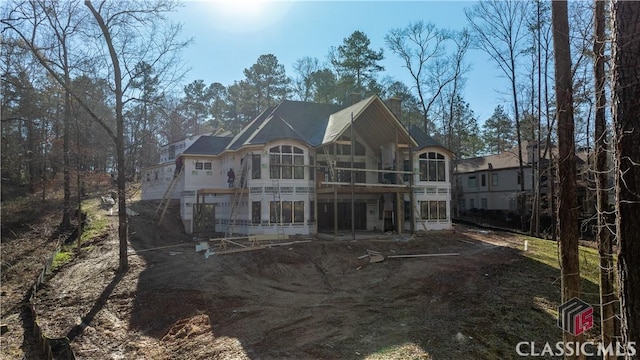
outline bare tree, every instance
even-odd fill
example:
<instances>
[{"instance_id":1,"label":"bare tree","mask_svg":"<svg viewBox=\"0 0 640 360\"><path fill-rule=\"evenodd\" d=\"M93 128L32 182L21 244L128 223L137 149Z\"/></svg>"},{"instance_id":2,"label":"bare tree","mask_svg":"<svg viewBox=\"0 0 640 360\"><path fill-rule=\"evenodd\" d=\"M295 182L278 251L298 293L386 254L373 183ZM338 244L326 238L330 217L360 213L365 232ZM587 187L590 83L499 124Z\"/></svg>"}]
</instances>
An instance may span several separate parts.
<instances>
[{"instance_id":1,"label":"bare tree","mask_svg":"<svg viewBox=\"0 0 640 360\"><path fill-rule=\"evenodd\" d=\"M321 70L321 66L317 58L308 57L304 57L299 59L294 63L293 68L298 77L293 80L293 91L301 101L311 101L313 98L313 74Z\"/></svg>"},{"instance_id":2,"label":"bare tree","mask_svg":"<svg viewBox=\"0 0 640 360\"><path fill-rule=\"evenodd\" d=\"M188 43L178 40L179 26L170 25L164 29L158 43L147 38L143 40L139 35L145 33L144 29L157 30L155 21L162 20L162 14L174 10L177 4L171 1L163 2L159 1L141 2L132 3L135 7L130 9L102 0L97 10L89 0L85 0L85 5L89 8L97 23L103 36L107 48L113 71L112 77L114 85L116 128L114 139L116 144L118 204L119 226L118 230L120 246L119 251L119 271L124 272L128 269L127 246L126 178L124 139L124 119L123 114L125 102L124 93L128 87L134 85L135 75L135 68L141 61L140 56L130 56L131 52L127 51L139 47L137 54L143 54L143 58L148 58L148 64L161 65L165 70L170 69L176 59L175 54ZM131 28L137 28L136 35L132 35ZM153 39L152 33L146 33ZM177 74L173 71L170 76ZM117 45L120 51L116 50Z\"/></svg>"},{"instance_id":3,"label":"bare tree","mask_svg":"<svg viewBox=\"0 0 640 360\"><path fill-rule=\"evenodd\" d=\"M143 60L153 65L157 72L164 75L160 82L171 83L182 75L175 69L179 63L179 52L188 42L177 39L182 27L165 22L163 14L174 10L178 4L170 0L164 1L139 1L130 3L102 1L96 9L89 0L84 2L97 21L101 36L89 36L82 45L75 48L81 55L90 54L91 40L103 38L107 48L108 57L112 64L112 71L96 74L110 80L114 91L116 127L115 132L109 122L94 111L83 94L75 90L65 78L65 74L58 71L47 51L50 45L46 37L39 36L41 31L51 31L38 8L26 7L27 3L18 3L1 22L18 36L24 46L28 48L38 61L91 118L99 123L116 145L119 229L118 234L120 243L119 260L119 271L125 272L128 268L127 249L126 172L124 146L124 126L123 109L127 102L134 100L133 96L125 100L124 95L132 84L136 77L135 66ZM104 45L94 44L98 54L105 53ZM59 21L51 11L46 16L52 15L51 22L55 24ZM80 12L72 14L71 18L84 16ZM94 57L91 63L99 61L99 57ZM57 36L54 41L59 41Z\"/></svg>"},{"instance_id":4,"label":"bare tree","mask_svg":"<svg viewBox=\"0 0 640 360\"><path fill-rule=\"evenodd\" d=\"M432 23L426 23L422 21L417 21L403 28L393 29L385 36L385 43L403 61L413 80L413 87L416 91L423 115L423 131L428 131L432 107L439 99L445 88L453 83L455 88L450 92L451 104L457 95L458 86L462 84L461 77L468 71L468 67L463 61L470 44L470 34L465 30L459 33L449 32L439 29ZM448 46L453 46L452 52L448 54Z\"/></svg>"},{"instance_id":5,"label":"bare tree","mask_svg":"<svg viewBox=\"0 0 640 360\"><path fill-rule=\"evenodd\" d=\"M629 344L633 342L640 343L640 283L640 222L638 218L640 211L640 2L630 1L613 1L611 7L613 23L612 60L612 104L615 157L616 219L616 232L618 244L618 286L621 305L621 331L623 343ZM631 354L627 356L628 360L632 358Z\"/></svg>"},{"instance_id":6,"label":"bare tree","mask_svg":"<svg viewBox=\"0 0 640 360\"><path fill-rule=\"evenodd\" d=\"M606 346L612 343L615 336L615 311L616 299L614 287L614 268L611 231L609 227L608 179L609 169L607 163L607 151L608 153L605 111L606 104L605 85L605 5L603 0L594 0L594 25L595 35L593 45L593 50L595 58L594 64L595 98L596 107L594 132L595 148L595 170L597 223L596 240L598 247L600 263L600 276L601 331L602 341ZM606 354L603 359L607 360L613 358Z\"/></svg>"},{"instance_id":7,"label":"bare tree","mask_svg":"<svg viewBox=\"0 0 640 360\"><path fill-rule=\"evenodd\" d=\"M555 72L556 100L558 124L558 146L559 150L558 169L559 185L557 221L559 225L562 301L565 302L575 297L580 297L581 286L578 251L578 229L576 187L576 171L572 89L571 62L569 39L568 7L567 1L557 0L552 3L552 20L555 61ZM577 337L565 331L563 334L565 343L570 342L575 343ZM565 358L574 358L567 355Z\"/></svg>"},{"instance_id":8,"label":"bare tree","mask_svg":"<svg viewBox=\"0 0 640 360\"><path fill-rule=\"evenodd\" d=\"M70 149L71 97L71 75L75 62L77 66L78 60L70 50L74 46L78 44L73 42L83 25L83 19L78 14L80 5L79 1L72 1L61 3L55 3L48 1L32 1L18 3L12 8L2 22L18 32L22 45L33 51L37 48L32 44L43 44L37 47L39 62L46 62L50 71L56 72L57 76L63 83L64 92L63 111L63 181L64 196L61 228L70 228L71 222L70 161L69 157Z\"/></svg>"},{"instance_id":9,"label":"bare tree","mask_svg":"<svg viewBox=\"0 0 640 360\"><path fill-rule=\"evenodd\" d=\"M525 211L524 190L524 175L520 119L517 70L519 58L523 55L530 42L527 26L527 20L530 15L530 2L515 0L488 0L479 2L470 9L464 11L476 40L474 44L484 51L492 58L509 81L511 86L511 91L514 109L514 118L516 126L516 134L518 147L519 169L521 195L519 201L520 216L523 220ZM524 226L524 220L521 225Z\"/></svg>"}]
</instances>

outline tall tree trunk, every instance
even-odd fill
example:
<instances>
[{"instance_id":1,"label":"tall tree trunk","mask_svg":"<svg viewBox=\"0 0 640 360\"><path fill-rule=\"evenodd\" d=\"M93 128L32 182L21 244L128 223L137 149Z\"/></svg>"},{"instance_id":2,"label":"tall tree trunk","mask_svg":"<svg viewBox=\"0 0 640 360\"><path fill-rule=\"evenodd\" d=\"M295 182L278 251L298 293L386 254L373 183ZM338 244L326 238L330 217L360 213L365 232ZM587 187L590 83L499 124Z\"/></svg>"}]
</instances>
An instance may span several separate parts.
<instances>
[{"instance_id":1,"label":"tall tree trunk","mask_svg":"<svg viewBox=\"0 0 640 360\"><path fill-rule=\"evenodd\" d=\"M63 215L60 227L64 229L67 229L71 227L70 217L71 211L71 207L70 203L71 195L70 182L71 184L70 171L70 160L69 156L70 148L70 138L71 99L69 91L65 89L64 99L63 140L63 187L64 191L63 206ZM70 85L70 80L65 58L65 69L64 80L69 87Z\"/></svg>"},{"instance_id":2,"label":"tall tree trunk","mask_svg":"<svg viewBox=\"0 0 640 360\"><path fill-rule=\"evenodd\" d=\"M596 105L594 137L595 143L595 170L597 222L596 241L598 245L600 268L600 275L601 332L602 340L606 347L615 339L615 311L616 299L614 291L614 270L611 233L608 226L608 183L607 179L610 172L607 165L606 121L605 116L606 99L604 90L605 84L605 66L604 61L605 28L604 1L594 0L594 29L595 35L593 48L595 56L594 68ZM602 359L607 360L615 357L604 354Z\"/></svg>"},{"instance_id":3,"label":"tall tree trunk","mask_svg":"<svg viewBox=\"0 0 640 360\"><path fill-rule=\"evenodd\" d=\"M518 152L518 165L519 163L518 173L520 180L520 194L518 197L521 230L525 230L526 197L525 190L524 165L523 160L522 141L520 120L519 113L519 108L518 95L516 85L515 59L511 55L511 81L512 93L514 104L514 116L516 127L516 132Z\"/></svg>"},{"instance_id":4,"label":"tall tree trunk","mask_svg":"<svg viewBox=\"0 0 640 360\"><path fill-rule=\"evenodd\" d=\"M112 41L110 32L101 15L93 6L90 0L85 0L85 5L89 8L96 20L102 32L108 47L114 71L116 109L116 138L117 176L118 211L119 259L119 272L125 272L128 268L127 246L128 248L127 233L126 194L126 171L125 162L124 139L123 97L121 69L118 57Z\"/></svg>"},{"instance_id":5,"label":"tall tree trunk","mask_svg":"<svg viewBox=\"0 0 640 360\"><path fill-rule=\"evenodd\" d=\"M618 286L621 305L621 326L622 340L627 344L631 342L640 343L640 222L638 218L640 210L640 2L632 1L614 1L611 5L613 23L612 64L612 106L615 154L616 218L617 239L619 248L618 253Z\"/></svg>"},{"instance_id":6,"label":"tall tree trunk","mask_svg":"<svg viewBox=\"0 0 640 360\"><path fill-rule=\"evenodd\" d=\"M571 62L569 38L568 7L566 0L552 1L552 14L553 40L555 59L556 107L558 122L558 145L559 149L558 168L559 189L557 215L559 230L562 297L562 303L580 295L581 289L578 249L578 229L576 187L576 170L575 151ZM576 336L565 331L562 336L565 342L578 342L582 336ZM579 357L564 356L571 359Z\"/></svg>"}]
</instances>

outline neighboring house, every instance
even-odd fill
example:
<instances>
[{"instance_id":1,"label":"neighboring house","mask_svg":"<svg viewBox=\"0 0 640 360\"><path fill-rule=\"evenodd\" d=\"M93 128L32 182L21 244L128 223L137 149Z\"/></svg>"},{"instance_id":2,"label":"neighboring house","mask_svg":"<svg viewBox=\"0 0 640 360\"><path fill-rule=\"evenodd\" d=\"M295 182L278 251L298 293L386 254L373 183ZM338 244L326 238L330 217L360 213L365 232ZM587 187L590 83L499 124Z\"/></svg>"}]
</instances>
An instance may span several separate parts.
<instances>
[{"instance_id":1,"label":"neighboring house","mask_svg":"<svg viewBox=\"0 0 640 360\"><path fill-rule=\"evenodd\" d=\"M537 142L526 142L522 145L524 178L520 179L517 147L503 153L460 160L454 170L454 184L453 199L455 206L455 216L463 217L470 214L484 213L496 216L509 218L518 213L519 207L518 201L525 201L525 215L530 215L532 196L535 190L532 171L537 168L537 159L538 155ZM577 185L578 203L581 208L580 213L581 217L586 217L593 213L592 182L589 177L587 158L585 150L576 151ZM555 171L549 159L557 157L557 148L553 147L545 153L544 144L540 152L546 156L542 157L540 190L541 196L541 214L553 217L551 206L550 172ZM521 187L521 181L524 181L524 193Z\"/></svg>"},{"instance_id":2,"label":"neighboring house","mask_svg":"<svg viewBox=\"0 0 640 360\"><path fill-rule=\"evenodd\" d=\"M179 155L183 159L184 169L175 192L180 200L180 215L187 233L206 231L226 232L231 222L233 233L250 235L283 233L287 234L350 233L351 229L374 231L438 230L451 228L451 184L450 177L451 152L417 129L412 129L412 137L391 110L400 107L396 99L389 107L376 95L348 106L291 101L285 101L264 111L232 138L219 136L201 136ZM144 170L143 179L143 199L161 199L164 193L156 190L164 185L144 184L156 181L153 167ZM174 166L165 171L164 191L173 175ZM230 169L234 169L235 181L229 188L227 175ZM412 193L416 206L410 206ZM244 188L239 188L243 178L246 182ZM411 180L410 169L416 174ZM412 224L411 213L415 215Z\"/></svg>"}]
</instances>

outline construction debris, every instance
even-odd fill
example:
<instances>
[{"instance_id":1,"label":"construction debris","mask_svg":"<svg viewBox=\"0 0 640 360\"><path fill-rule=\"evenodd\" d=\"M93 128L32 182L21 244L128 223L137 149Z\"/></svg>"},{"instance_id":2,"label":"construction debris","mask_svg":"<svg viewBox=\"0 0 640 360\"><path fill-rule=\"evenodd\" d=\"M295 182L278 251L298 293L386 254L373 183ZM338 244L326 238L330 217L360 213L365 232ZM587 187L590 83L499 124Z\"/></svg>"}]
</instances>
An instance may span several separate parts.
<instances>
[{"instance_id":1,"label":"construction debris","mask_svg":"<svg viewBox=\"0 0 640 360\"><path fill-rule=\"evenodd\" d=\"M414 254L394 255L390 255L386 256L386 258L408 258L427 257L450 256L459 256L459 253L436 253L434 254ZM367 254L358 257L359 261L368 257L370 263L375 263L384 261L385 257L379 252L371 250L367 250Z\"/></svg>"},{"instance_id":2,"label":"construction debris","mask_svg":"<svg viewBox=\"0 0 640 360\"><path fill-rule=\"evenodd\" d=\"M259 244L258 241L266 239L257 236L247 236L243 237L223 238L215 239L211 239L208 241L202 241L198 244L195 247L196 252L205 251L205 259L212 255L220 255L264 249L280 246L288 246L296 244L307 243L311 242L311 240L302 240L296 241L265 244ZM235 240L240 240L245 239L250 240L250 244L244 244ZM212 250L210 243L217 243L217 250Z\"/></svg>"},{"instance_id":3,"label":"construction debris","mask_svg":"<svg viewBox=\"0 0 640 360\"><path fill-rule=\"evenodd\" d=\"M391 255L386 257L389 258L405 258L424 257L428 257L449 256L458 256L461 254L457 253L440 253L438 254L417 254L397 255Z\"/></svg>"}]
</instances>

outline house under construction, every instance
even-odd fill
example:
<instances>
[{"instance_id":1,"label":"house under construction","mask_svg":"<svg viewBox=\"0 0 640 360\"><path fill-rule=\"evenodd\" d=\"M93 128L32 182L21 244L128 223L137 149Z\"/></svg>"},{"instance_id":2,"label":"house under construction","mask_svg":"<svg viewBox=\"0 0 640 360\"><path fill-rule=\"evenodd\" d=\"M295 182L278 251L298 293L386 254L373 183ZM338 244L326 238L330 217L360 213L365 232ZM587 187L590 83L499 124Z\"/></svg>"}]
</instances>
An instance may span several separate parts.
<instances>
[{"instance_id":1,"label":"house under construction","mask_svg":"<svg viewBox=\"0 0 640 360\"><path fill-rule=\"evenodd\" d=\"M451 229L451 186L450 177L451 152L418 129L407 130L399 120L400 102L394 99L384 102L376 95L348 106L292 101L285 101L264 111L233 137L208 135L193 138L178 151L174 142L174 150L161 164L142 170L142 200L162 199L158 217L163 218L169 200L180 200L180 217L187 233L216 232L229 236L238 235L348 234L356 231L397 232Z\"/></svg>"}]
</instances>

